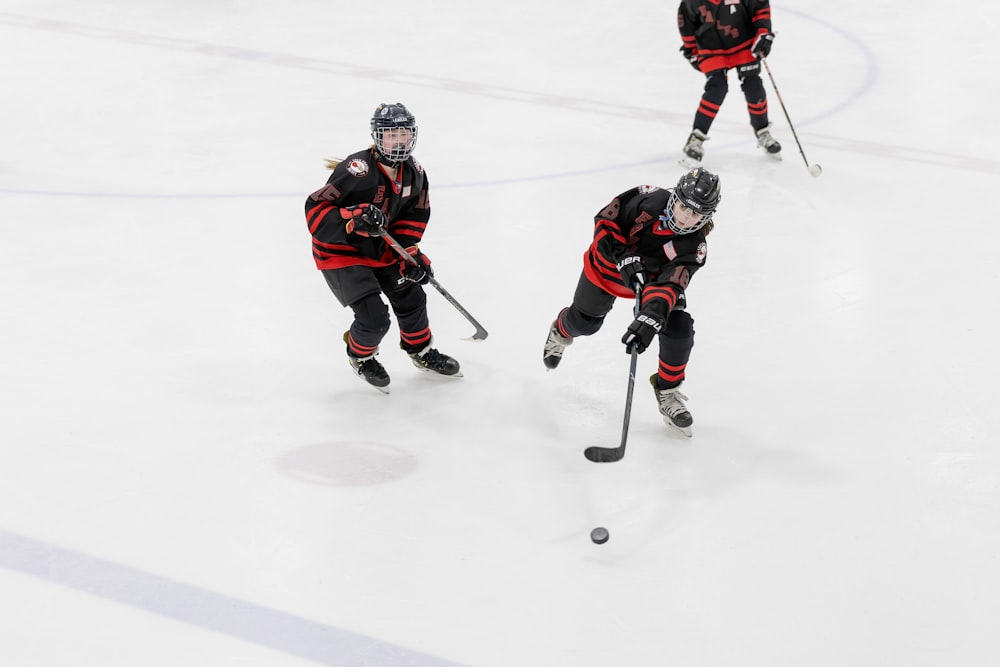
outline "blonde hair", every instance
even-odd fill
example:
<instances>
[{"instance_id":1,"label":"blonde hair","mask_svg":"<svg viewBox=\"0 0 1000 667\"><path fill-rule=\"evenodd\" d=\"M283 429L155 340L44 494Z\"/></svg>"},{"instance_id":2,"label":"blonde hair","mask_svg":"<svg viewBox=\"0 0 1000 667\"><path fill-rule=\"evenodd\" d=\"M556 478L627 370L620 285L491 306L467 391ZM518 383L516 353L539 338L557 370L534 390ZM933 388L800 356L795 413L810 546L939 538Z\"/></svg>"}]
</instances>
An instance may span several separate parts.
<instances>
[{"instance_id":1,"label":"blonde hair","mask_svg":"<svg viewBox=\"0 0 1000 667\"><path fill-rule=\"evenodd\" d=\"M325 160L326 169L333 171L343 160L343 158L329 158ZM369 145L369 149L373 149L375 144Z\"/></svg>"}]
</instances>

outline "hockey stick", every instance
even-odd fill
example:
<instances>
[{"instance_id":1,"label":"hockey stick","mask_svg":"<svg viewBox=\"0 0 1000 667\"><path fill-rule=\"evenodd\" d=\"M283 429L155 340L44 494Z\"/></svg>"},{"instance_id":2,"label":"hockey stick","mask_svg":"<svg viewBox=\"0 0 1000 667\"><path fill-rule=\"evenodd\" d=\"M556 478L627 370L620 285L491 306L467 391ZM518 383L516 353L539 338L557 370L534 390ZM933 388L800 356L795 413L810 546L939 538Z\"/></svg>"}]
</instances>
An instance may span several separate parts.
<instances>
[{"instance_id":1,"label":"hockey stick","mask_svg":"<svg viewBox=\"0 0 1000 667\"><path fill-rule=\"evenodd\" d=\"M596 463L605 462L617 462L624 457L626 447L634 388L638 354L637 346L632 346L627 393L622 431L620 445L615 448L592 446L585 449L584 456L589 460ZM641 296L640 290L636 290L636 301L633 312L637 317L640 308Z\"/></svg>"},{"instance_id":2,"label":"hockey stick","mask_svg":"<svg viewBox=\"0 0 1000 667\"><path fill-rule=\"evenodd\" d=\"M442 286L437 281L433 276L429 276L429 281L446 300L450 303L475 327L476 331L470 338L466 338L466 340L480 341L487 339L488 333L482 325ZM420 263L411 255L390 235L386 231L381 235L386 241L400 256L411 264L420 267Z\"/></svg>"},{"instance_id":3,"label":"hockey stick","mask_svg":"<svg viewBox=\"0 0 1000 667\"><path fill-rule=\"evenodd\" d=\"M810 164L806 157L803 149L783 101L768 64L766 58L760 58L763 64L770 80L785 116L799 149L803 159L811 176L818 177L822 172L822 167L818 164Z\"/></svg>"}]
</instances>

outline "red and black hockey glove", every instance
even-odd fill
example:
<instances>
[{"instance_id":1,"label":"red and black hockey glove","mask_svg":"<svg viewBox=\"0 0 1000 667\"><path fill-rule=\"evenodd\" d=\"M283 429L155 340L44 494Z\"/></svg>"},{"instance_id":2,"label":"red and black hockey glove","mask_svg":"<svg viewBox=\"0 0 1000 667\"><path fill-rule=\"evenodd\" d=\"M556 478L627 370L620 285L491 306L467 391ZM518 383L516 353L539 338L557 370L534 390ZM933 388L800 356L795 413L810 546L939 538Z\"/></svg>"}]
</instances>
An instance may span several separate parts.
<instances>
[{"instance_id":1,"label":"red and black hockey glove","mask_svg":"<svg viewBox=\"0 0 1000 667\"><path fill-rule=\"evenodd\" d=\"M399 282L407 281L422 285L427 284L433 275L430 259L415 246L412 246L406 249L408 254L416 261L416 264L411 263L407 260L401 260L399 266L401 277Z\"/></svg>"},{"instance_id":2,"label":"red and black hockey glove","mask_svg":"<svg viewBox=\"0 0 1000 667\"><path fill-rule=\"evenodd\" d=\"M640 310L634 321L629 326L622 339L627 351L630 355L634 347L638 353L642 353L649 347L656 335L660 333L663 325L663 319L657 314L649 310Z\"/></svg>"},{"instance_id":3,"label":"red and black hockey glove","mask_svg":"<svg viewBox=\"0 0 1000 667\"><path fill-rule=\"evenodd\" d=\"M341 217L346 220L346 232L353 233L363 236L378 237L384 234L387 221L384 213L378 208L367 203L363 203L356 206L340 208Z\"/></svg>"},{"instance_id":4,"label":"red and black hockey glove","mask_svg":"<svg viewBox=\"0 0 1000 667\"><path fill-rule=\"evenodd\" d=\"M765 58L769 55L774 37L773 33L768 32L758 35L751 48L752 53L759 58Z\"/></svg>"}]
</instances>

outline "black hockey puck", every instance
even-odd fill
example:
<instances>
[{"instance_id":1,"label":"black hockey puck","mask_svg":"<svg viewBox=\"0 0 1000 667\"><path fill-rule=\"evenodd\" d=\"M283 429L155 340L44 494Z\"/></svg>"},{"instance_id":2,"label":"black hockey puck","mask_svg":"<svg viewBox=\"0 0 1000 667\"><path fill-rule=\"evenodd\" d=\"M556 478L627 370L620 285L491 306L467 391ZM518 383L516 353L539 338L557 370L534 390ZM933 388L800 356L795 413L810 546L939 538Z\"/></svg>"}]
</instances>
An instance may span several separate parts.
<instances>
[{"instance_id":1,"label":"black hockey puck","mask_svg":"<svg viewBox=\"0 0 1000 667\"><path fill-rule=\"evenodd\" d=\"M590 536L592 541L596 544L603 544L607 542L609 538L609 533L607 529L603 527L595 527L591 532Z\"/></svg>"}]
</instances>

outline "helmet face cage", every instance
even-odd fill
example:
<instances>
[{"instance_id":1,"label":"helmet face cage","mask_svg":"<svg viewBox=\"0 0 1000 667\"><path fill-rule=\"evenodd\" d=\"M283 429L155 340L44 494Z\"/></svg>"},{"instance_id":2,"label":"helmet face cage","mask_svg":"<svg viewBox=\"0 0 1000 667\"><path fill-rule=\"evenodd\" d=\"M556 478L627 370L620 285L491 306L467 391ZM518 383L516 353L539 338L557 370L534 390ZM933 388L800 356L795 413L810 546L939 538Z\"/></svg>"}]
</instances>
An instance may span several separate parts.
<instances>
[{"instance_id":1,"label":"helmet face cage","mask_svg":"<svg viewBox=\"0 0 1000 667\"><path fill-rule=\"evenodd\" d=\"M391 165L407 160L413 152L417 140L418 130L414 116L401 103L387 104L382 103L377 107L371 120L371 134L376 150L384 161ZM408 141L398 142L400 131L408 131Z\"/></svg>"},{"instance_id":2,"label":"helmet face cage","mask_svg":"<svg viewBox=\"0 0 1000 667\"><path fill-rule=\"evenodd\" d=\"M683 175L669 197L666 208L661 218L675 234L685 234L692 233L704 227L711 219L721 199L721 188L718 176L700 167ZM678 224L673 209L677 202L695 213L702 214L701 219L694 225L687 227L683 227Z\"/></svg>"}]
</instances>

